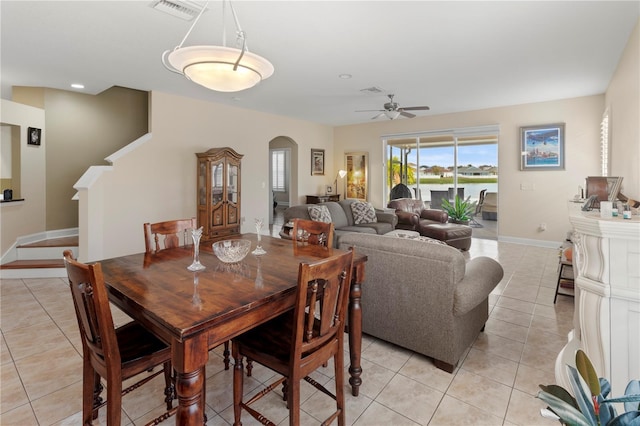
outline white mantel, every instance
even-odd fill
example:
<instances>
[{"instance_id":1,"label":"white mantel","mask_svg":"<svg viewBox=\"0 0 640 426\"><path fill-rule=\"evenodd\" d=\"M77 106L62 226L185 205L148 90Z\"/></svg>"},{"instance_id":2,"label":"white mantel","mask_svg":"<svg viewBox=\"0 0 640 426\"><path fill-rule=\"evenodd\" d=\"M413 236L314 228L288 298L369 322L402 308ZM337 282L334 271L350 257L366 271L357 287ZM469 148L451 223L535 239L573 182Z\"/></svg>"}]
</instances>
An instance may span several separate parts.
<instances>
[{"instance_id":1,"label":"white mantel","mask_svg":"<svg viewBox=\"0 0 640 426\"><path fill-rule=\"evenodd\" d=\"M569 334L569 341L557 357L555 370L557 384L571 390L566 374L566 364L574 365L575 350L582 349L591 360L599 376L611 380L612 396L621 396L630 379L640 379L640 216L633 216L631 220L617 217L601 219L599 211L583 212L579 203L569 202L569 218L573 228L574 253L573 258L576 290L574 328Z\"/></svg>"}]
</instances>

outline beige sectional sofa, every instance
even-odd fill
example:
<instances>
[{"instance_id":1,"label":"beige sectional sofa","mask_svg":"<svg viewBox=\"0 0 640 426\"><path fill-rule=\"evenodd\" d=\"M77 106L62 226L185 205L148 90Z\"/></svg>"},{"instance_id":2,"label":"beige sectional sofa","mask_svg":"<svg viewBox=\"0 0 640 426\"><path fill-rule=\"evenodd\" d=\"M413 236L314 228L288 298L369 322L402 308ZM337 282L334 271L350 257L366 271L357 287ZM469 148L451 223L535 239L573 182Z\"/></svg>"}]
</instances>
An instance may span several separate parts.
<instances>
[{"instance_id":1,"label":"beige sectional sofa","mask_svg":"<svg viewBox=\"0 0 640 426\"><path fill-rule=\"evenodd\" d=\"M357 252L367 256L365 279L362 289L363 332L433 358L436 367L452 373L462 355L483 329L488 317L488 296L503 277L503 270L499 263L489 257L476 257L467 262L459 250L441 243L367 234L350 233L339 240L339 248L346 249L353 246Z\"/></svg>"}]
</instances>

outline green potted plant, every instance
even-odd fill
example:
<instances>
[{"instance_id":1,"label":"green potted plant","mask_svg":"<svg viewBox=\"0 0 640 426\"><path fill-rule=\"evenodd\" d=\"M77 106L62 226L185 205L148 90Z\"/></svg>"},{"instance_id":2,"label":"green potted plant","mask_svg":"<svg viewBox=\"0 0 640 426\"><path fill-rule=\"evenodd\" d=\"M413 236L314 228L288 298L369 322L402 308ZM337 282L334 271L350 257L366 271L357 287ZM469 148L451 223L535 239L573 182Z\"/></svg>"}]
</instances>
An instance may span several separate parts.
<instances>
[{"instance_id":1,"label":"green potted plant","mask_svg":"<svg viewBox=\"0 0 640 426\"><path fill-rule=\"evenodd\" d=\"M470 202L470 196L465 200L463 200L456 194L453 205L448 199L443 199L442 204L442 209L448 214L450 222L468 225L475 211L475 203Z\"/></svg>"},{"instance_id":2,"label":"green potted plant","mask_svg":"<svg viewBox=\"0 0 640 426\"><path fill-rule=\"evenodd\" d=\"M640 425L640 380L631 380L627 385L624 396L616 398L607 398L611 388L609 381L604 378L598 378L594 368L588 357L582 350L577 350L576 355L576 367L567 365L568 376L573 390L573 395L559 385L538 385L543 390L538 393L537 397L549 404L548 408L540 411L544 417L558 419L561 424L583 426L633 426ZM614 403L623 403L625 412L618 415Z\"/></svg>"}]
</instances>

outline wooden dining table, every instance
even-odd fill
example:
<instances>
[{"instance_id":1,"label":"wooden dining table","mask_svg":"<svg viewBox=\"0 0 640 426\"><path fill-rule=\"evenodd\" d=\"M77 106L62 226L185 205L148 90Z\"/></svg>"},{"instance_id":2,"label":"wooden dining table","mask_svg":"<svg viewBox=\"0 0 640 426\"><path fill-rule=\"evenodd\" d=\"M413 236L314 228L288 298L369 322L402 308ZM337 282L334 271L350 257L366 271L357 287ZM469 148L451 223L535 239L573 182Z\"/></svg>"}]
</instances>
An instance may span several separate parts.
<instances>
[{"instance_id":1,"label":"wooden dining table","mask_svg":"<svg viewBox=\"0 0 640 426\"><path fill-rule=\"evenodd\" d=\"M138 321L171 346L172 361L176 374L176 388L178 399L176 425L203 425L205 409L204 391L205 383L205 366L208 360L209 350L242 333L294 307L299 262L312 262L335 255L339 250L313 245L294 245L292 241L262 235L260 241L267 254L257 256L249 254L240 263L228 264L219 261L213 253L210 245L201 246L200 261L207 269L193 273L186 268L193 262L193 247L169 249L152 254L143 253L102 260L102 268L111 301L128 315ZM361 305L361 284L364 279L364 268L367 258L355 251L348 319L350 356L349 381L354 396L358 396L362 370L360 364L362 328ZM257 244L257 234L244 234L240 238L252 241L252 250Z\"/></svg>"}]
</instances>

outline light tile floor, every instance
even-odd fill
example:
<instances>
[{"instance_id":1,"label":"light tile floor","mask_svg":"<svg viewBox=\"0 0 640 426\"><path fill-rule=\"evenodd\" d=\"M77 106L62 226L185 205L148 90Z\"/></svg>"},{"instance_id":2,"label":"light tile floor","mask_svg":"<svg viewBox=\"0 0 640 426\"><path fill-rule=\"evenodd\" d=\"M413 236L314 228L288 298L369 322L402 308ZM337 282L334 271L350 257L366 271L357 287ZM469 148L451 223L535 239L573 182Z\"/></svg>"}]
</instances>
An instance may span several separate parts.
<instances>
[{"instance_id":1,"label":"light tile floor","mask_svg":"<svg viewBox=\"0 0 640 426\"><path fill-rule=\"evenodd\" d=\"M469 256L485 255L494 258L502 264L506 275L490 297L491 314L486 327L469 350L454 373L449 374L435 368L430 359L369 336L364 336L362 357L363 381L359 397L347 396L347 424L352 425L537 425L556 423L542 418L538 411L545 405L535 397L537 385L554 383L554 360L565 342L572 323L573 299L560 296L557 305L553 305L558 259L557 250L478 239L474 239ZM14 279L0 281L1 380L0 425L79 425L81 421L81 346L73 307L65 279ZM232 425L232 371L223 370L220 351L213 350L207 368L206 397L208 425ZM125 397L123 403L123 424L143 424L163 410L162 376ZM305 383L302 396L302 425L317 425L331 407L331 401ZM288 424L287 411L282 400L273 393L258 403L267 415L279 424ZM248 392L273 378L268 370L256 366L253 377L245 381ZM315 372L316 380L333 385L332 366ZM114 307L114 322L120 325L129 319ZM247 415L242 415L245 426L257 424ZM103 408L97 424L106 425ZM174 424L175 419L171 418L163 424Z\"/></svg>"}]
</instances>

